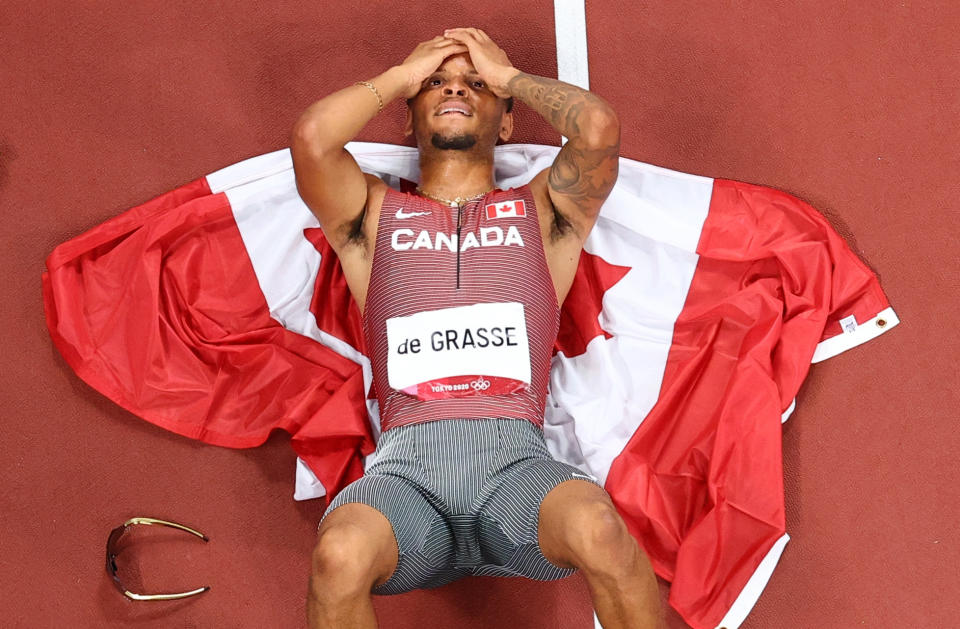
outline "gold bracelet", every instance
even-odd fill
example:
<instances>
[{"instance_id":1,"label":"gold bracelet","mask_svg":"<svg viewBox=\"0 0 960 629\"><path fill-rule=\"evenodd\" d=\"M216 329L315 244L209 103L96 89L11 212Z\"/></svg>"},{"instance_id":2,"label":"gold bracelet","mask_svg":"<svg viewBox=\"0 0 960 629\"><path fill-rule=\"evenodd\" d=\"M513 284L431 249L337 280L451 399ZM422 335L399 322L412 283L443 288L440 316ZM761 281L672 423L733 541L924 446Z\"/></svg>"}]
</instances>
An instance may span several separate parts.
<instances>
[{"instance_id":1,"label":"gold bracelet","mask_svg":"<svg viewBox=\"0 0 960 629\"><path fill-rule=\"evenodd\" d=\"M382 112L383 108L383 101L381 96L379 92L376 88L371 82L367 81L359 81L353 85L360 85L365 86L372 90L376 96L378 100L378 114Z\"/></svg>"}]
</instances>

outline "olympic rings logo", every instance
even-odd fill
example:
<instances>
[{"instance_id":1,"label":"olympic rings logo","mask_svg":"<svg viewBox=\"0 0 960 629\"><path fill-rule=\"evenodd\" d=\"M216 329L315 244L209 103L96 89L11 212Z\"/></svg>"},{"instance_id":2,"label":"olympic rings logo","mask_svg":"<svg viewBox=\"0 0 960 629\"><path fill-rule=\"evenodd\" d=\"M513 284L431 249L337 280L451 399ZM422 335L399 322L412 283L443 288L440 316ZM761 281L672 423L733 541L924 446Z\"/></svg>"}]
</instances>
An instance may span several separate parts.
<instances>
[{"instance_id":1,"label":"olympic rings logo","mask_svg":"<svg viewBox=\"0 0 960 629\"><path fill-rule=\"evenodd\" d=\"M488 389L492 383L480 376L477 380L473 381L470 386L476 391L482 391Z\"/></svg>"}]
</instances>

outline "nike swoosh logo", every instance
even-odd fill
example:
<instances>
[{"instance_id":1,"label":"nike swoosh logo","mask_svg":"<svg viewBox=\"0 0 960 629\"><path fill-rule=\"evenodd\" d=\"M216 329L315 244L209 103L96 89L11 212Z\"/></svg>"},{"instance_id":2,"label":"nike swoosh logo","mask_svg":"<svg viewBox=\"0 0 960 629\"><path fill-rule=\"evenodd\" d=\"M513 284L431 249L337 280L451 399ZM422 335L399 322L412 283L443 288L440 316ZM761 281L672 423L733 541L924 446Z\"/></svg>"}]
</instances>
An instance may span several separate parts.
<instances>
[{"instance_id":1,"label":"nike swoosh logo","mask_svg":"<svg viewBox=\"0 0 960 629\"><path fill-rule=\"evenodd\" d=\"M397 219L403 219L415 217L416 216L429 215L433 212L428 211L424 212L410 212L404 213L402 208L398 209L395 215Z\"/></svg>"}]
</instances>

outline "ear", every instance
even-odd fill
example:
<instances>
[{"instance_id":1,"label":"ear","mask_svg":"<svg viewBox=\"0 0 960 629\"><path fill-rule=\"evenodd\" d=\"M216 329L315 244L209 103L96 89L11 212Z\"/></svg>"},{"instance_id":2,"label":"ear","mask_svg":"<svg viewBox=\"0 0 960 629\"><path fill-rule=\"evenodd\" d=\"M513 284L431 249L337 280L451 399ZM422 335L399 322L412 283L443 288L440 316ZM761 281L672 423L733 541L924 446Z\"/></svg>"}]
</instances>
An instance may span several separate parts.
<instances>
[{"instance_id":1,"label":"ear","mask_svg":"<svg viewBox=\"0 0 960 629\"><path fill-rule=\"evenodd\" d=\"M404 136L407 137L413 134L413 113L412 108L408 106L407 109L406 120L404 128Z\"/></svg>"},{"instance_id":2,"label":"ear","mask_svg":"<svg viewBox=\"0 0 960 629\"><path fill-rule=\"evenodd\" d=\"M499 133L498 137L505 142L509 139L512 134L513 128L513 112L505 113L502 115Z\"/></svg>"}]
</instances>

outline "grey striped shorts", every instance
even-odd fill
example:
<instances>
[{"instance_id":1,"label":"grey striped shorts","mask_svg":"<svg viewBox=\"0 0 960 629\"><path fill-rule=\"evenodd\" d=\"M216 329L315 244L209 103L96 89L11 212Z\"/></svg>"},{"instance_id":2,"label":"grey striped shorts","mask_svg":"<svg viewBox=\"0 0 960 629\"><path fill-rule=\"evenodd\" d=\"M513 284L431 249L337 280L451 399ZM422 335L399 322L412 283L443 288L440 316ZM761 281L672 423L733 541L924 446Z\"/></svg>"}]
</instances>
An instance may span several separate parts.
<instances>
[{"instance_id":1,"label":"grey striped shorts","mask_svg":"<svg viewBox=\"0 0 960 629\"><path fill-rule=\"evenodd\" d=\"M538 543L539 508L547 493L564 480L579 479L600 485L576 467L552 459L540 428L525 420L500 418L439 420L391 428L381 435L377 448L377 457L364 476L350 484L333 499L323 517L344 504L358 502L377 508L390 522L399 547L399 563L390 579L371 592L384 595L438 587L468 575L495 576L520 576L543 581L565 578L577 570L557 567L545 558Z\"/></svg>"}]
</instances>

